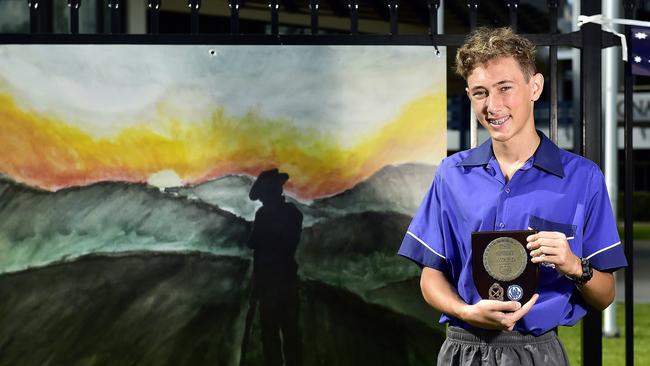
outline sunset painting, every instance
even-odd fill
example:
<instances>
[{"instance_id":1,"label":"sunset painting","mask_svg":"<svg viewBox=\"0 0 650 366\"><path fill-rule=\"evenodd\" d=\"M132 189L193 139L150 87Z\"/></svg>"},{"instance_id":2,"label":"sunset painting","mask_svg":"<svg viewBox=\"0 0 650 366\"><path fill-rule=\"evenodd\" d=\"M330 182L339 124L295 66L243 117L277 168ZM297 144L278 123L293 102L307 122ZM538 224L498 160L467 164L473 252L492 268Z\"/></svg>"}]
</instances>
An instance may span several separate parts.
<instances>
[{"instance_id":1,"label":"sunset painting","mask_svg":"<svg viewBox=\"0 0 650 366\"><path fill-rule=\"evenodd\" d=\"M0 365L80 364L95 365L146 364L215 365L263 364L260 324L251 292L252 250L246 245L261 202L248 196L260 173L276 169L289 177L283 187L284 196L302 215L300 242L295 253L300 284L300 319L304 364L426 364L436 360L426 339L444 339L444 331L432 326L437 316L420 300L417 288L418 269L395 255L410 219L430 184L437 165L446 154L446 60L429 47L370 46L214 46L68 45L0 45L0 299L0 344L4 344ZM325 342L323 332L331 326L341 333Z\"/></svg>"}]
</instances>

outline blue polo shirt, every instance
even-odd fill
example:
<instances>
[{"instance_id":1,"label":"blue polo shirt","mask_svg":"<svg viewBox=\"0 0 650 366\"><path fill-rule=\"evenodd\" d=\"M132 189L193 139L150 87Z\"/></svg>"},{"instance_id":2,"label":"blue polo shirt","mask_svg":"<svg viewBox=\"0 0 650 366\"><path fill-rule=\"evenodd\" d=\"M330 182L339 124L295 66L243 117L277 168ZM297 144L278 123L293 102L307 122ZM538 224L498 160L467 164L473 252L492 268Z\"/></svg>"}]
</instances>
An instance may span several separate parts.
<instances>
[{"instance_id":1,"label":"blue polo shirt","mask_svg":"<svg viewBox=\"0 0 650 366\"><path fill-rule=\"evenodd\" d=\"M460 152L444 159L437 170L432 184L410 225L398 253L422 266L434 268L444 273L466 303L473 304L481 300L472 278L472 262L471 233L477 231L521 230L558 231L564 233L573 252L579 257L589 258L594 268L610 272L627 265L616 226L603 175L598 166L590 160L560 149L538 130L541 142L533 156L515 173L510 181L506 181L493 154L491 139L474 149ZM560 325L573 325L587 313L586 304L573 282L552 268L539 265L539 299L527 315L517 322L515 330L537 336ZM471 325L443 314L439 322L471 329Z\"/></svg>"}]
</instances>

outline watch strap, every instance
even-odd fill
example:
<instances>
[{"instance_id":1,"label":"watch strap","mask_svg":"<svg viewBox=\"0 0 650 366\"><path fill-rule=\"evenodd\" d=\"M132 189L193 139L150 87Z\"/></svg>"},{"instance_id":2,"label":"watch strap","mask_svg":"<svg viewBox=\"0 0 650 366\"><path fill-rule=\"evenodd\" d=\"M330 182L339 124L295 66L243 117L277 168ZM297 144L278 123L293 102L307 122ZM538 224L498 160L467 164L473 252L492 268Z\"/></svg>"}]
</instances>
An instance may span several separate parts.
<instances>
[{"instance_id":1,"label":"watch strap","mask_svg":"<svg viewBox=\"0 0 650 366\"><path fill-rule=\"evenodd\" d=\"M566 276L574 282L578 284L582 285L589 281L592 277L593 276L593 272L590 261L589 259L582 257L580 259L582 268L582 272L581 276L577 277Z\"/></svg>"}]
</instances>

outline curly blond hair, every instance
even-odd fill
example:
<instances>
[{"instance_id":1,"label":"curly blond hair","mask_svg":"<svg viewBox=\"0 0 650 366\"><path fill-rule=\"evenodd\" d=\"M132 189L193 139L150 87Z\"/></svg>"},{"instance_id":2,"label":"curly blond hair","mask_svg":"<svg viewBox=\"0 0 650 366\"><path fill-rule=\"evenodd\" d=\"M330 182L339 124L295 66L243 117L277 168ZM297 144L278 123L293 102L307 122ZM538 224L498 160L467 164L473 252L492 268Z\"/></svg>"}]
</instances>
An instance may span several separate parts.
<instances>
[{"instance_id":1,"label":"curly blond hair","mask_svg":"<svg viewBox=\"0 0 650 366\"><path fill-rule=\"evenodd\" d=\"M456 73L466 80L475 68L485 64L490 60L501 57L512 57L518 62L527 82L536 73L535 60L535 47L533 43L527 39L515 33L509 27L496 28L480 27L471 32L466 39L464 44L459 48L456 54Z\"/></svg>"}]
</instances>

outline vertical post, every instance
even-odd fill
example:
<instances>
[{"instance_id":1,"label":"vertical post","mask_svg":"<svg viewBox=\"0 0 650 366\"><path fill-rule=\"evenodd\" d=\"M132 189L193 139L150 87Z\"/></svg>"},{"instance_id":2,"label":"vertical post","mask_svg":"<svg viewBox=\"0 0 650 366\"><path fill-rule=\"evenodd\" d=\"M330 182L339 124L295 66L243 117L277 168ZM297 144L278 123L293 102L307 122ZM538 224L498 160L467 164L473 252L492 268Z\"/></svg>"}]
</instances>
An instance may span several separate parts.
<instances>
[{"instance_id":1,"label":"vertical post","mask_svg":"<svg viewBox=\"0 0 650 366\"><path fill-rule=\"evenodd\" d=\"M70 10L70 34L79 34L79 8L81 4L81 0L68 0L67 3L68 7Z\"/></svg>"},{"instance_id":2,"label":"vertical post","mask_svg":"<svg viewBox=\"0 0 650 366\"><path fill-rule=\"evenodd\" d=\"M271 34L277 36L279 33L279 1L277 0L269 0L269 4L268 5L270 9L271 13Z\"/></svg>"},{"instance_id":3,"label":"vertical post","mask_svg":"<svg viewBox=\"0 0 650 366\"><path fill-rule=\"evenodd\" d=\"M518 24L517 23L517 14L519 2L519 0L506 0L506 4L508 8L509 12L509 16L510 24L511 29L516 32Z\"/></svg>"},{"instance_id":4,"label":"vertical post","mask_svg":"<svg viewBox=\"0 0 650 366\"><path fill-rule=\"evenodd\" d=\"M99 34L104 34L105 32L105 24L104 17L106 9L103 5L99 5L95 7L95 12L94 16L96 27L95 26L95 31Z\"/></svg>"},{"instance_id":5,"label":"vertical post","mask_svg":"<svg viewBox=\"0 0 650 366\"><path fill-rule=\"evenodd\" d=\"M470 29L472 29L476 28L477 22L477 15L479 3L479 0L467 0L467 5L469 13Z\"/></svg>"},{"instance_id":6,"label":"vertical post","mask_svg":"<svg viewBox=\"0 0 650 366\"><path fill-rule=\"evenodd\" d=\"M120 10L121 0L108 0L108 5L111 16L111 33L114 34L120 33L121 24L120 19Z\"/></svg>"},{"instance_id":7,"label":"vertical post","mask_svg":"<svg viewBox=\"0 0 650 366\"><path fill-rule=\"evenodd\" d=\"M147 8L148 12L149 24L149 34L159 34L159 11L161 3L161 0L148 0Z\"/></svg>"},{"instance_id":8,"label":"vertical post","mask_svg":"<svg viewBox=\"0 0 650 366\"><path fill-rule=\"evenodd\" d=\"M429 17L430 25L429 34L433 35L438 33L438 12L440 5L440 0L427 0L427 5L429 12Z\"/></svg>"},{"instance_id":9,"label":"vertical post","mask_svg":"<svg viewBox=\"0 0 650 366\"><path fill-rule=\"evenodd\" d=\"M317 34L318 32L318 21L319 5L319 1L317 0L310 0L309 4L311 20L311 34Z\"/></svg>"},{"instance_id":10,"label":"vertical post","mask_svg":"<svg viewBox=\"0 0 650 366\"><path fill-rule=\"evenodd\" d=\"M200 27L199 20L199 10L201 6L201 0L188 0L188 7L190 8L191 18L191 34L197 34L201 31L199 31Z\"/></svg>"},{"instance_id":11,"label":"vertical post","mask_svg":"<svg viewBox=\"0 0 650 366\"><path fill-rule=\"evenodd\" d=\"M440 4L439 11L438 9L437 30L437 34L444 34L444 27L445 21L444 23L445 7L445 0L439 0Z\"/></svg>"},{"instance_id":12,"label":"vertical post","mask_svg":"<svg viewBox=\"0 0 650 366\"><path fill-rule=\"evenodd\" d=\"M478 145L478 121L476 120L475 113L471 104L466 98L462 105L466 107L462 110L469 110L469 132L468 129L468 125L462 122L459 124L460 146L461 151L470 147L474 147ZM470 25L470 30L476 28L477 22L477 17L479 2L479 0L468 0L467 5L469 13Z\"/></svg>"},{"instance_id":13,"label":"vertical post","mask_svg":"<svg viewBox=\"0 0 650 366\"><path fill-rule=\"evenodd\" d=\"M349 0L348 7L350 11L350 30L351 34L355 35L358 34L358 18L359 4L359 0Z\"/></svg>"},{"instance_id":14,"label":"vertical post","mask_svg":"<svg viewBox=\"0 0 650 366\"><path fill-rule=\"evenodd\" d=\"M582 125L584 133L584 147L582 151L586 157L602 167L602 133L601 100L601 55L602 43L601 27L597 24L589 23L582 26L581 32L582 36L581 75L581 86ZM601 312L590 309L582 324L582 365L602 366L602 316ZM582 0L582 15L593 15L601 13L601 2L597 1Z\"/></svg>"},{"instance_id":15,"label":"vertical post","mask_svg":"<svg viewBox=\"0 0 650 366\"><path fill-rule=\"evenodd\" d=\"M625 210L624 223L625 234L624 235L624 249L626 257L628 261L628 266L625 271L625 366L634 366L634 317L633 304L634 298L633 275L634 271L633 240L633 221L632 212L634 184L633 153L633 89L634 77L631 70L631 63L628 59L624 66L624 146L625 162L624 166L625 180L624 203ZM628 19L634 19L635 15L635 0L624 0L624 16ZM632 33L630 26L625 26L625 33L628 40L631 39Z\"/></svg>"},{"instance_id":16,"label":"vertical post","mask_svg":"<svg viewBox=\"0 0 650 366\"><path fill-rule=\"evenodd\" d=\"M40 0L28 0L27 3L29 9L30 29L30 33L38 33L40 30L39 24L40 22L39 16L40 12L39 5Z\"/></svg>"},{"instance_id":17,"label":"vertical post","mask_svg":"<svg viewBox=\"0 0 650 366\"><path fill-rule=\"evenodd\" d=\"M399 1L397 0L389 0L388 3L389 12L390 20L390 34L393 35L397 35L398 33L398 15Z\"/></svg>"},{"instance_id":18,"label":"vertical post","mask_svg":"<svg viewBox=\"0 0 650 366\"><path fill-rule=\"evenodd\" d=\"M602 50L603 67L602 71L603 85L602 99L604 115L604 147L603 162L605 179L613 212L616 217L619 190L618 181L618 129L617 106L617 98L619 91L619 74L621 59L620 51L612 46ZM619 332L616 321L616 300L604 310L603 319L603 337L619 337ZM602 0L603 15L608 18L619 18L619 3L606 0ZM613 275L616 284L617 272Z\"/></svg>"},{"instance_id":19,"label":"vertical post","mask_svg":"<svg viewBox=\"0 0 650 366\"><path fill-rule=\"evenodd\" d=\"M230 11L230 30L231 34L239 34L239 9L240 5L239 0L229 0L229 4L228 4Z\"/></svg>"},{"instance_id":20,"label":"vertical post","mask_svg":"<svg viewBox=\"0 0 650 366\"><path fill-rule=\"evenodd\" d=\"M472 147L472 141L478 141L478 136L471 136L472 131L477 131L478 122L475 117L475 114L471 105L471 103L467 97L463 97L465 98L461 98L461 116L465 116L467 117L460 120L459 127L459 150L465 150Z\"/></svg>"},{"instance_id":21,"label":"vertical post","mask_svg":"<svg viewBox=\"0 0 650 366\"><path fill-rule=\"evenodd\" d=\"M558 138L557 110L558 98L558 75L557 65L558 49L554 38L552 43L549 48L550 80L550 92L549 115L549 133L551 141L557 144ZM549 33L553 36L557 34L558 30L558 14L559 0L548 0L547 3L549 10Z\"/></svg>"}]
</instances>

